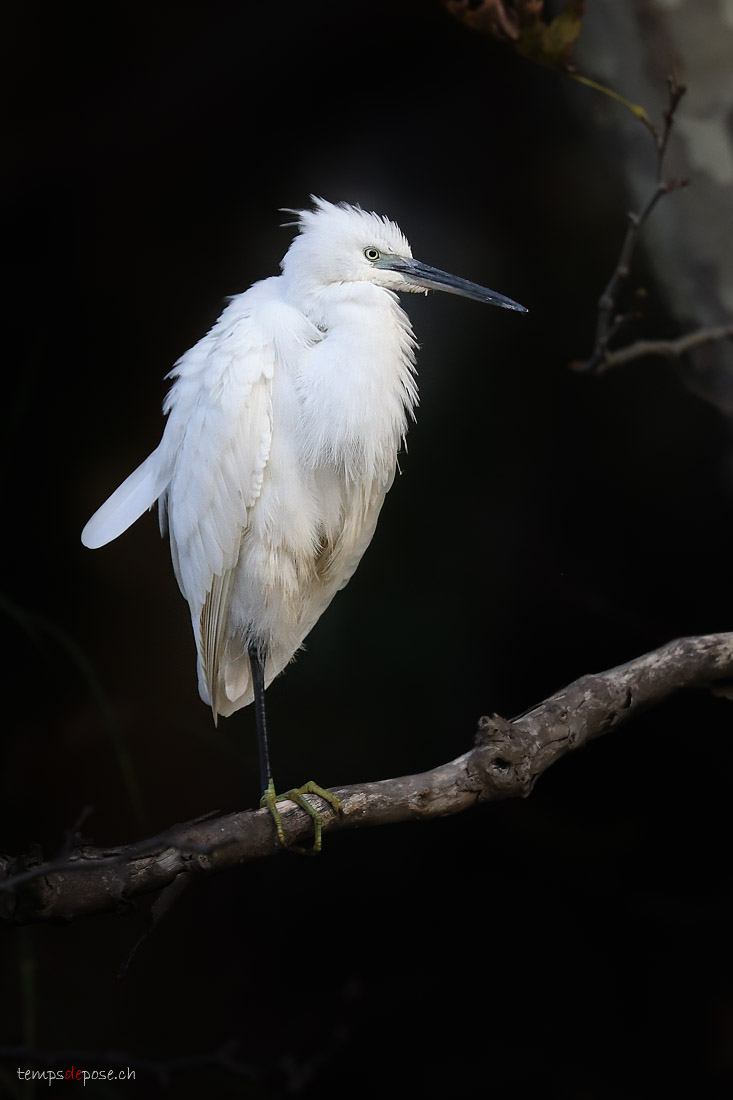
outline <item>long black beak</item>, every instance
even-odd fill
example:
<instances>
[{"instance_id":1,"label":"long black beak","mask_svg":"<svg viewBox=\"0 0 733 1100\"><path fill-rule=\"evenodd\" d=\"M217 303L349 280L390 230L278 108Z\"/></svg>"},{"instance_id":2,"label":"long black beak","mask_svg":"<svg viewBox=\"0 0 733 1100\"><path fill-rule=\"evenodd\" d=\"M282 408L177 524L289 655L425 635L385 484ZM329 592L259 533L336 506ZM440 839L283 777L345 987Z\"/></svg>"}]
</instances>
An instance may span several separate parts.
<instances>
[{"instance_id":1,"label":"long black beak","mask_svg":"<svg viewBox=\"0 0 733 1100\"><path fill-rule=\"evenodd\" d=\"M382 255L375 265L384 269L394 271L404 275L408 283L418 287L437 290L459 295L475 300L523 313L529 312L526 308L511 299L486 288L410 258L386 255Z\"/></svg>"}]
</instances>

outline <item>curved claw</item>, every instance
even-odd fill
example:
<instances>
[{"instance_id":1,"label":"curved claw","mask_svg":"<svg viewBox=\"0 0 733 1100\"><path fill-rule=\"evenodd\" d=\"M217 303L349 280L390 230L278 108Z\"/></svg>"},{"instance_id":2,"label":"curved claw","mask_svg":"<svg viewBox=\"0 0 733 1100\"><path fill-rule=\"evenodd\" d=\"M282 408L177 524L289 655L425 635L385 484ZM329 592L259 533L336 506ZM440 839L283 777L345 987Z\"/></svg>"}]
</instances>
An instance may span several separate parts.
<instances>
[{"instance_id":1,"label":"curved claw","mask_svg":"<svg viewBox=\"0 0 733 1100\"><path fill-rule=\"evenodd\" d=\"M311 794L317 795L325 800L333 809L336 813L340 812L341 803L337 797L313 781L309 781L299 788L295 788L279 795L275 794L274 781L270 779L268 786L260 801L260 807L267 807L274 821L280 843L285 847L285 840L281 816L277 806L277 802L292 801L312 817L314 824L314 847L308 851L316 853L322 850L322 839L323 817L305 796Z\"/></svg>"}]
</instances>

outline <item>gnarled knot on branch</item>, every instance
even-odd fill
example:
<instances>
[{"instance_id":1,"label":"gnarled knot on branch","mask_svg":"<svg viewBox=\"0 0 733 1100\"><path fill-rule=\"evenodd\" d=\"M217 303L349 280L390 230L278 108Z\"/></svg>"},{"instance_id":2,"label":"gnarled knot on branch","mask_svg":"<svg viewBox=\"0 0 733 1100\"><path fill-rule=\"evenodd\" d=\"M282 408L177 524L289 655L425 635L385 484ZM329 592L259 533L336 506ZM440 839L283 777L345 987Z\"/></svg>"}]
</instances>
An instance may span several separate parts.
<instances>
[{"instance_id":1,"label":"gnarled knot on branch","mask_svg":"<svg viewBox=\"0 0 733 1100\"><path fill-rule=\"evenodd\" d=\"M479 803L504 797L528 797L538 775L533 767L538 749L537 739L530 731L495 714L479 718L474 751L471 757L468 774L474 774L480 786Z\"/></svg>"},{"instance_id":2,"label":"gnarled knot on branch","mask_svg":"<svg viewBox=\"0 0 733 1100\"><path fill-rule=\"evenodd\" d=\"M684 688L712 689L727 695L733 676L733 632L677 639L615 668L581 677L511 721L497 715L481 718L475 747L455 759L423 773L333 789L342 806L338 816L323 802L324 832L432 819L461 812L483 802L529 795L536 779L564 755L603 735ZM136 897L165 890L175 883L182 889L193 875L219 871L283 852L268 811L260 809L225 815L208 814L138 843L98 849L80 841L76 829L55 859L43 862L37 848L22 857L0 856L0 923L65 922L86 915L130 908ZM288 845L308 844L312 839L312 819L295 804L283 803L283 824Z\"/></svg>"}]
</instances>

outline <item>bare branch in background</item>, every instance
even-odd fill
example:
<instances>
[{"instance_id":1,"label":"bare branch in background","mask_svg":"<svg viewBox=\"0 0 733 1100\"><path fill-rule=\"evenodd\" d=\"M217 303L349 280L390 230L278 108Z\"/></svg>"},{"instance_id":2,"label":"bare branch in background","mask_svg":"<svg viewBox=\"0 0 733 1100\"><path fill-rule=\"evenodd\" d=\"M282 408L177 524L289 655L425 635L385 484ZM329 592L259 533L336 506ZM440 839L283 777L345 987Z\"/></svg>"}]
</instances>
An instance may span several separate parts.
<instances>
[{"instance_id":1,"label":"bare branch in background","mask_svg":"<svg viewBox=\"0 0 733 1100\"><path fill-rule=\"evenodd\" d=\"M704 687L733 679L733 632L680 639L616 668L578 680L512 721L495 716L481 719L475 747L457 759L422 774L334 789L343 807L338 817L328 804L317 801L324 818L324 832L423 820L454 814L486 802L529 795L538 777L567 753L608 732L683 688ZM0 857L0 920L10 924L43 921L68 921L81 916L124 909L137 897L162 889L183 875L208 874L281 853L270 813L265 809L199 819L173 827L158 836L136 844L102 849L83 844L69 852L65 845L56 861ZM307 844L312 838L312 820L293 803L282 803L281 811L287 846Z\"/></svg>"},{"instance_id":2,"label":"bare branch in background","mask_svg":"<svg viewBox=\"0 0 733 1100\"><path fill-rule=\"evenodd\" d=\"M668 77L669 103L663 115L664 122L661 132L646 119L645 124L653 138L657 157L656 179L654 188L638 213L629 213L628 218L629 223L613 273L598 302L598 306L595 341L593 351L587 360L571 364L576 371L600 373L611 365L642 357L646 353L630 354L626 360L615 358L613 364L609 361L611 354L610 345L614 338L638 313L630 315L617 314L618 300L623 286L630 275L631 263L639 238L641 230L662 197L686 185L690 181L664 179L664 159L676 111L686 90L684 86L677 84L673 77Z\"/></svg>"},{"instance_id":3,"label":"bare branch in background","mask_svg":"<svg viewBox=\"0 0 733 1100\"><path fill-rule=\"evenodd\" d=\"M630 101L620 93L577 71L572 61L573 48L580 35L586 6L583 0L568 0L563 9L551 19L544 18L544 0L443 0L447 11L471 29L511 44L512 48L527 60L569 77L620 103L646 127L654 142L657 164L655 187L639 211L628 215L628 226L613 273L599 300L594 346L589 358L571 363L572 370L588 373L602 373L610 368L652 355L676 358L701 345L723 339L728 335L726 325L699 329L672 341L640 341L621 349L610 347L631 322L641 319L643 289L637 291L637 304L630 312L617 313L619 297L630 275L631 263L642 228L663 196L686 185L690 181L664 179L664 160L677 109L687 89L672 76L667 77L669 98L661 127L656 127L643 107Z\"/></svg>"},{"instance_id":4,"label":"bare branch in background","mask_svg":"<svg viewBox=\"0 0 733 1100\"><path fill-rule=\"evenodd\" d=\"M632 361L649 357L661 357L669 359L677 359L700 346L733 338L733 324L714 326L699 329L673 340L640 340L621 348L606 353L605 357L596 369L595 373L600 374L611 368L624 365ZM576 369L585 369L583 365Z\"/></svg>"}]
</instances>

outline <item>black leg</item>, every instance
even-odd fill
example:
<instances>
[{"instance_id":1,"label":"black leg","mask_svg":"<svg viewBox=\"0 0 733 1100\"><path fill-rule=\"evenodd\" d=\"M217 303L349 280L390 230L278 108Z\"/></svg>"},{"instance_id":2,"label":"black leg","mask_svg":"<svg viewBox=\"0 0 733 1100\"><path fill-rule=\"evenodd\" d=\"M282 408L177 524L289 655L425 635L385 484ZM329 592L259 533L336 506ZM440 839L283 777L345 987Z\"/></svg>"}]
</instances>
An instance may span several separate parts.
<instances>
[{"instance_id":1,"label":"black leg","mask_svg":"<svg viewBox=\"0 0 733 1100\"><path fill-rule=\"evenodd\" d=\"M280 796L276 794L271 772L266 723L265 698L265 674L264 670L266 657L254 646L250 646L248 652L253 683L256 726L258 741L262 797L259 805L268 808L273 819L280 843L285 847L285 838L281 816L276 804L281 801L292 801L313 818L315 831L313 852L321 851L323 818L305 796L309 794L317 794L328 803L337 814L340 809L340 802L338 798L311 781L301 788L293 789Z\"/></svg>"},{"instance_id":2,"label":"black leg","mask_svg":"<svg viewBox=\"0 0 733 1100\"><path fill-rule=\"evenodd\" d=\"M255 646L250 646L249 655L253 685L256 726L258 742L261 785L261 792L267 791L272 781L267 733L265 702L265 687L264 664L265 660Z\"/></svg>"}]
</instances>

